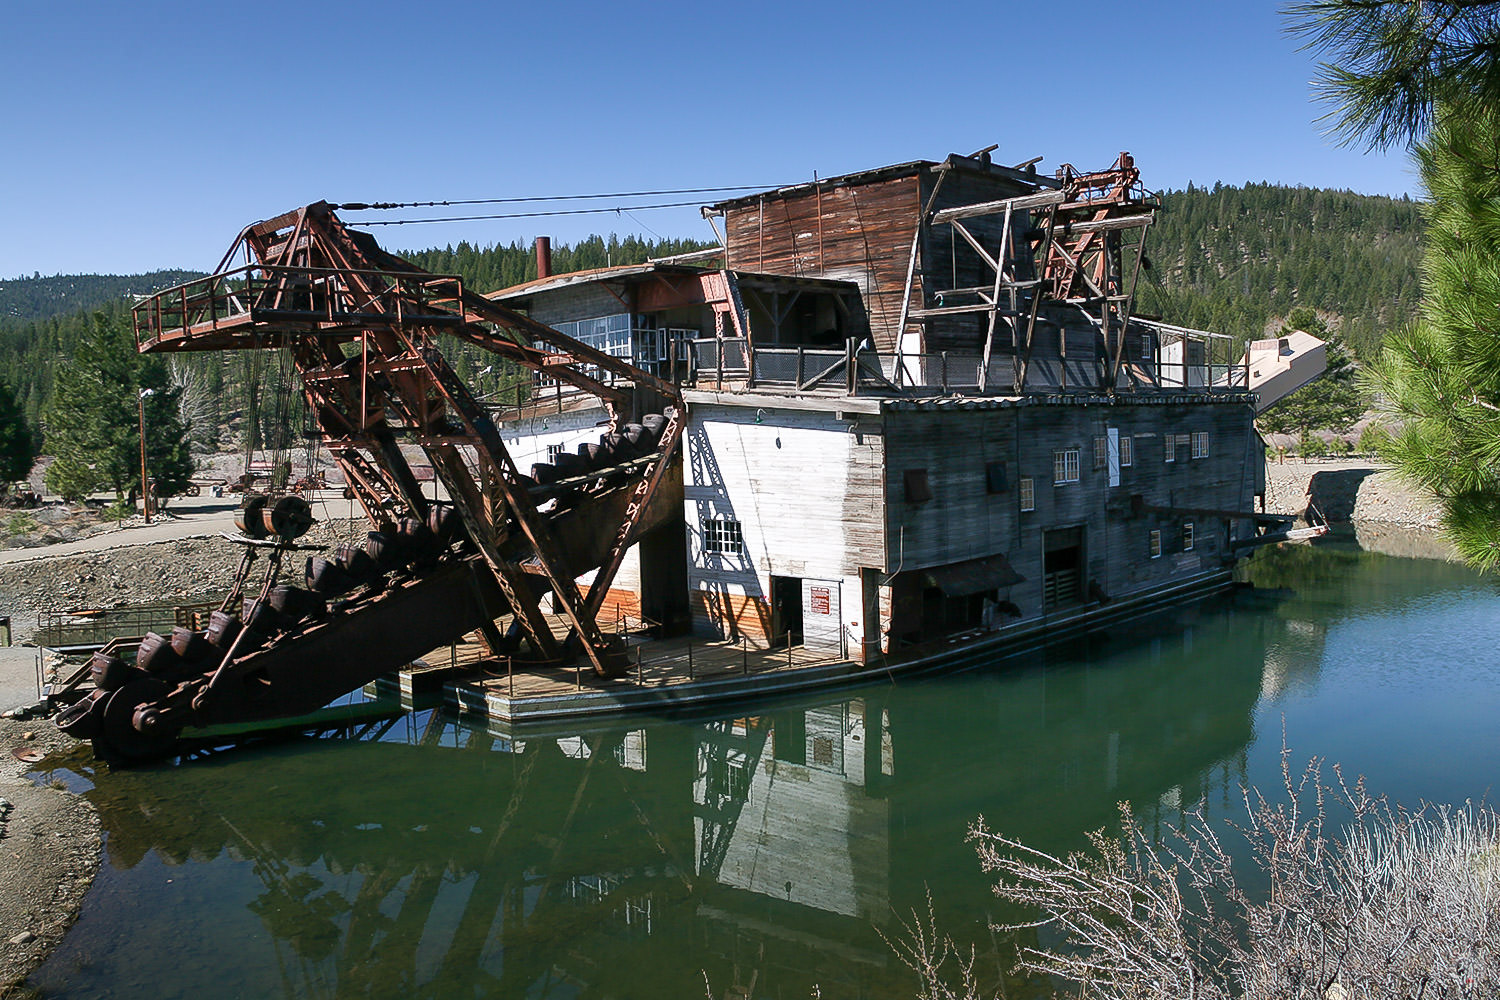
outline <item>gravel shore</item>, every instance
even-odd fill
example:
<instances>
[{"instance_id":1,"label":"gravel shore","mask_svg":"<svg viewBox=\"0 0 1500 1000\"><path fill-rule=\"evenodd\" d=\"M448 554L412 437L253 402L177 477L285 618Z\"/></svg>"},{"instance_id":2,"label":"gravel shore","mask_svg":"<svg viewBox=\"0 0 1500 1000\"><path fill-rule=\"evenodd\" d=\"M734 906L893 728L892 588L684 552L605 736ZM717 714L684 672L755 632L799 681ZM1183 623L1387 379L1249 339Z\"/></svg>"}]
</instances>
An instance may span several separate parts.
<instances>
[{"instance_id":1,"label":"gravel shore","mask_svg":"<svg viewBox=\"0 0 1500 1000\"><path fill-rule=\"evenodd\" d=\"M1387 467L1367 459L1293 460L1267 463L1267 512L1287 514L1306 520L1310 504L1332 523L1378 524L1437 531L1441 524L1440 510L1433 500L1421 494Z\"/></svg>"}]
</instances>

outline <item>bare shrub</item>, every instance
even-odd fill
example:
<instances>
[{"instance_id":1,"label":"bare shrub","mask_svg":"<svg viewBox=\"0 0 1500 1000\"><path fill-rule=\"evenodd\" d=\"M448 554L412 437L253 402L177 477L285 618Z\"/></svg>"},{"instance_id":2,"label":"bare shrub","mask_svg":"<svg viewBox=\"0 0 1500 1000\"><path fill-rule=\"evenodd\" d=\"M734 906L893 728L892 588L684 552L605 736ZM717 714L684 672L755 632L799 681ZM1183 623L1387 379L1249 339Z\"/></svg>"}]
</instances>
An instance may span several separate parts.
<instances>
[{"instance_id":1,"label":"bare shrub","mask_svg":"<svg viewBox=\"0 0 1500 1000\"><path fill-rule=\"evenodd\" d=\"M1090 849L1058 858L988 829L981 817L971 829L984 870L995 875L997 896L1039 910L1037 922L1004 926L1005 931L1040 928L1038 945L1019 948L1017 971L1066 980L1082 996L1102 998L1243 998L1247 1000L1490 997L1500 994L1500 817L1490 808L1426 806L1411 812L1368 793L1362 780L1349 785L1336 765L1329 785L1316 758L1295 775L1282 751L1283 794L1274 800L1248 788L1243 822L1210 824L1200 806L1186 815L1184 825L1155 841L1122 803L1120 835L1090 834ZM930 958L908 963L925 975L942 945L930 931L915 938ZM1234 858L1221 837L1243 837L1248 850ZM943 996L928 983L926 995Z\"/></svg>"}]
</instances>

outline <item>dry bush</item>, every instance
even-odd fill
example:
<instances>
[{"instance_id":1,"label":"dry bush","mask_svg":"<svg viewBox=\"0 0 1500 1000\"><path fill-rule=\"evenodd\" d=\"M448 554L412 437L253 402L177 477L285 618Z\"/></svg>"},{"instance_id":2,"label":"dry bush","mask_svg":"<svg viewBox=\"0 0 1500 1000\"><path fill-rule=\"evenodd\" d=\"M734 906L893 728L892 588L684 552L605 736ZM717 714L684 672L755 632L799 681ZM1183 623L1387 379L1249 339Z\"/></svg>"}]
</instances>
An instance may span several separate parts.
<instances>
[{"instance_id":1,"label":"dry bush","mask_svg":"<svg viewBox=\"0 0 1500 1000\"><path fill-rule=\"evenodd\" d=\"M988 829L981 817L971 830L984 870L995 875L997 896L1040 911L1036 923L1005 926L1006 931L1046 927L1042 944L1019 948L1017 972L1065 980L1078 995L1106 1000L1153 997L1262 1000L1353 1000L1367 998L1490 998L1500 995L1500 815L1486 807L1402 809L1367 793L1362 781L1348 785L1335 765L1333 784L1325 784L1319 759L1295 775L1282 751L1283 795L1273 800L1246 789L1244 822L1211 825L1200 806L1158 843L1122 804L1121 836L1092 833L1090 850L1058 858ZM1232 857L1223 838L1243 837L1248 850ZM936 939L930 934L905 941L920 947ZM907 962L922 972L923 955Z\"/></svg>"}]
</instances>

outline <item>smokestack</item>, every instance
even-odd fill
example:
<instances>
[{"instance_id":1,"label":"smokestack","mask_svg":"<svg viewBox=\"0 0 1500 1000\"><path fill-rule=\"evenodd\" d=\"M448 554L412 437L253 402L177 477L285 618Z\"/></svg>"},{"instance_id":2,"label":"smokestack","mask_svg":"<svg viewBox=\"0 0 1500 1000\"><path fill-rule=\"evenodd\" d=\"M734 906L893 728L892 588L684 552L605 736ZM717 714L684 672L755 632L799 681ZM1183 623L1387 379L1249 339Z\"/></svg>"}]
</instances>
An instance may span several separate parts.
<instances>
[{"instance_id":1,"label":"smokestack","mask_svg":"<svg viewBox=\"0 0 1500 1000\"><path fill-rule=\"evenodd\" d=\"M535 241L535 249L538 279L552 276L552 265L550 241L550 236L538 236Z\"/></svg>"}]
</instances>

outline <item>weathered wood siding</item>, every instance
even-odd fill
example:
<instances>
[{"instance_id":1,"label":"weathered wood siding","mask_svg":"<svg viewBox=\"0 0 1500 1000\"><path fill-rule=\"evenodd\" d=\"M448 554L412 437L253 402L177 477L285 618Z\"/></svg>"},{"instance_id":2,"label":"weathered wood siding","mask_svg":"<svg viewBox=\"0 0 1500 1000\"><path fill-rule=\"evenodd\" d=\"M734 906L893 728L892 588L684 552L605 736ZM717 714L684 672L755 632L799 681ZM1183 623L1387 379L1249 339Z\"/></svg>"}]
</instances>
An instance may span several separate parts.
<instances>
[{"instance_id":1,"label":"weathered wood siding","mask_svg":"<svg viewBox=\"0 0 1500 1000\"><path fill-rule=\"evenodd\" d=\"M689 580L695 626L703 633L764 639L771 626L771 576L839 581L843 621L859 636L863 628L861 568L880 566L885 556L883 448L880 436L833 412L782 410L695 404L685 438L685 515L688 533ZM738 521L746 550L742 553L709 552L705 545L705 523L717 517Z\"/></svg>"},{"instance_id":2,"label":"weathered wood siding","mask_svg":"<svg viewBox=\"0 0 1500 1000\"><path fill-rule=\"evenodd\" d=\"M894 351L911 241L921 207L919 176L915 173L856 184L825 183L820 192L799 189L786 195L767 195L763 201L741 203L726 208L725 225L730 268L768 273L843 279L857 282L864 296L872 336L880 351Z\"/></svg>"},{"instance_id":3,"label":"weathered wood siding","mask_svg":"<svg viewBox=\"0 0 1500 1000\"><path fill-rule=\"evenodd\" d=\"M1028 619L1042 614L1045 532L1078 527L1083 533L1084 591L1093 583L1110 599L1141 592L1216 566L1227 550L1229 526L1224 519L1194 514L1135 514L1130 499L1138 494L1146 504L1250 512L1254 499L1259 456L1248 402L1183 403L1157 396L1068 404L1059 402L983 409L896 409L885 413L887 567L908 572L1002 553L1025 580L1001 593ZM1108 467L1095 466L1095 439L1106 439L1110 427L1131 440L1132 464L1121 468L1119 486L1110 487ZM1054 453L1077 449L1078 482L1054 484ZM924 470L932 498L919 503L907 497L906 472ZM1003 462L1006 490L997 494L987 490L986 466ZM1194 431L1208 434L1208 456L1192 459L1189 438ZM1020 510L1021 479L1032 480L1035 510ZM1162 554L1153 559L1149 551L1151 530L1162 531ZM1183 523L1194 522L1194 548L1183 549ZM1166 463L1164 441L1171 436L1175 461Z\"/></svg>"}]
</instances>

